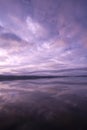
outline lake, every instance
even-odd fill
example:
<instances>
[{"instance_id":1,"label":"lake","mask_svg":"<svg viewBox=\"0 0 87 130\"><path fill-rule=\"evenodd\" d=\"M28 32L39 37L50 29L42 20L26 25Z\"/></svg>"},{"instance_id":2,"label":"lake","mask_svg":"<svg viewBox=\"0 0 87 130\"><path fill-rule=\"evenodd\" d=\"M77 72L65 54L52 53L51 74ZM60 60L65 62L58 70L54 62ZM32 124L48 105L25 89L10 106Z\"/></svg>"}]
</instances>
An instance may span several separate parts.
<instances>
[{"instance_id":1,"label":"lake","mask_svg":"<svg viewBox=\"0 0 87 130\"><path fill-rule=\"evenodd\" d=\"M87 129L87 70L85 69L71 69L73 70L68 70L52 72L46 73L46 75L41 72L33 74L34 76L35 74L34 78L29 78L32 77L32 74L27 78L24 79L19 76L21 78L14 80L14 78L10 80L5 80L7 79L0 80L0 130L59 130L82 130Z\"/></svg>"}]
</instances>

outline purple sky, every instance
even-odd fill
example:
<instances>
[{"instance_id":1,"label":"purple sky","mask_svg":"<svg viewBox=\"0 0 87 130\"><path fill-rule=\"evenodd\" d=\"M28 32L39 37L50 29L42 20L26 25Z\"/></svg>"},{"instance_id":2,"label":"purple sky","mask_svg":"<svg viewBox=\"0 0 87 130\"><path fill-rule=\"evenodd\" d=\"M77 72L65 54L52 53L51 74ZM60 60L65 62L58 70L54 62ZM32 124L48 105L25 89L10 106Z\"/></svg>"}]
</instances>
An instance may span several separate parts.
<instances>
[{"instance_id":1,"label":"purple sky","mask_svg":"<svg viewBox=\"0 0 87 130\"><path fill-rule=\"evenodd\" d=\"M44 70L48 70L69 68L86 67L87 65L87 0L0 0L0 74L12 73L17 74L23 73L23 74L31 71Z\"/></svg>"}]
</instances>

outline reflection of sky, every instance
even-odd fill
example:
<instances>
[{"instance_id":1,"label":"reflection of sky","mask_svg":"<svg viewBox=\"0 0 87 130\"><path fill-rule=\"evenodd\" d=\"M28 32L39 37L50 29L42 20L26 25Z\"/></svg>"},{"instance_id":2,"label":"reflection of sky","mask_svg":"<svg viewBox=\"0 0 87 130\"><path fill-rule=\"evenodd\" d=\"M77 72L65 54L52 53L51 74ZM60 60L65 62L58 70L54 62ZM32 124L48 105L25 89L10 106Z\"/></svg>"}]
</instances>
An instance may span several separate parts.
<instances>
[{"instance_id":1,"label":"reflection of sky","mask_svg":"<svg viewBox=\"0 0 87 130\"><path fill-rule=\"evenodd\" d=\"M87 65L87 32L87 1L85 0L49 0L49 2L46 0L0 0L0 70L1 74L6 73L10 73L15 72L13 73L22 72L26 72L34 70L41 70L58 69L66 67L83 67Z\"/></svg>"},{"instance_id":2,"label":"reflection of sky","mask_svg":"<svg viewBox=\"0 0 87 130\"><path fill-rule=\"evenodd\" d=\"M30 80L23 80L9 81L1 81L0 84L0 101L3 100L2 105L0 106L2 106L7 103L7 104L12 103L16 103L16 106L18 102L21 101L22 103L26 101L29 104L27 105L30 105L30 101L32 102L35 98L35 102L37 105L36 98L39 97L38 99L42 101L44 105L44 103L41 99L42 94L45 98L47 101L47 97L46 96L53 98L56 98L58 101L61 97L61 99L65 96L67 99L69 101L74 105L70 100L74 98L69 99L71 98L67 97L70 95L72 97L74 96L75 98L75 94L79 96L77 96L80 100L80 96L83 95L81 98L81 100L86 98L87 96L87 77L82 77L82 76L75 78L77 77L68 76L70 77L66 77L52 78L48 80L48 78L39 78L36 80L28 79ZM62 100L66 102L66 99L65 98ZM75 100L76 102L76 97ZM63 73L64 75L64 72ZM27 97L28 96L30 97ZM26 97L26 100L25 99ZM2 108L3 110L3 107Z\"/></svg>"}]
</instances>

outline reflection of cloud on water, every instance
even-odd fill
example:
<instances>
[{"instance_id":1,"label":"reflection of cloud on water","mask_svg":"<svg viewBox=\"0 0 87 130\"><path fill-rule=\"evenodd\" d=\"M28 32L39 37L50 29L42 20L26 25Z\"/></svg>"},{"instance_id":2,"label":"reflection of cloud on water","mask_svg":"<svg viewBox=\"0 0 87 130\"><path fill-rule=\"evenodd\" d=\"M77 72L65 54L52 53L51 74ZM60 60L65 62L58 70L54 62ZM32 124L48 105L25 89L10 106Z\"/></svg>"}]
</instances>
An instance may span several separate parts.
<instances>
[{"instance_id":1,"label":"reflection of cloud on water","mask_svg":"<svg viewBox=\"0 0 87 130\"><path fill-rule=\"evenodd\" d=\"M23 80L23 77L22 80L20 79L20 80L13 80L11 79L10 81L6 81L4 80L0 82L0 90L2 95L2 92L4 93L4 92L7 92L8 93L8 92L12 92L12 93L19 93L19 94L24 92L25 93L28 92L28 93L34 93L34 92L38 92L41 93L42 92L42 93L48 93L48 94L52 94L52 95L57 96L57 95L60 96L60 95L67 94L67 93L71 93L71 94L75 92L77 93L77 91L79 87L79 90L82 90L83 88L86 89L86 85L87 85L87 78L86 75L83 75L84 74L84 70L82 71L82 75L81 75L81 70L79 75L76 75L76 71L79 72L79 68L78 71L77 70L74 70L72 69L72 70L67 70L67 72L69 71L69 74L66 73L66 70L62 72L60 72L60 75L59 72L56 74L58 77L54 77L55 75L52 78L48 76L47 77L45 76L41 78L41 76L35 79L35 78L34 79L27 79L27 80ZM73 74L72 72L74 72ZM59 76L57 74L59 74ZM36 76L38 76L37 74ZM16 96L16 94L14 94ZM64 74L65 74L65 77ZM61 73L63 73L61 74ZM68 74L66 75L66 74ZM41 74L41 73L40 73ZM52 73L51 73L52 74ZM31 74L32 75L32 74ZM49 74L48 74L49 75ZM75 75L74 74L75 74ZM82 86L83 86L83 87Z\"/></svg>"}]
</instances>

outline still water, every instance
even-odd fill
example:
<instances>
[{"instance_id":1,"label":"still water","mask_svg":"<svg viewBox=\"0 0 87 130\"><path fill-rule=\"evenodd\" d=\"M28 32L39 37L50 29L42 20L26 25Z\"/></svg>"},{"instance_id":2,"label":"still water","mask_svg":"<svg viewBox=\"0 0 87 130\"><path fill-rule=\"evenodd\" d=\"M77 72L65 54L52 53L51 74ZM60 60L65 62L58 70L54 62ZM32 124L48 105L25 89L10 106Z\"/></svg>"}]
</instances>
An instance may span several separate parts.
<instances>
[{"instance_id":1,"label":"still water","mask_svg":"<svg viewBox=\"0 0 87 130\"><path fill-rule=\"evenodd\" d=\"M87 129L87 78L86 71L84 70L80 71L82 70L76 71L78 70L74 70L67 72L66 71L58 73L54 73L59 76L50 78L49 77L45 78L30 79L24 80L6 80L0 81L0 130L50 130L48 129L57 130L83 130Z\"/></svg>"}]
</instances>

